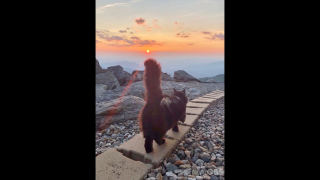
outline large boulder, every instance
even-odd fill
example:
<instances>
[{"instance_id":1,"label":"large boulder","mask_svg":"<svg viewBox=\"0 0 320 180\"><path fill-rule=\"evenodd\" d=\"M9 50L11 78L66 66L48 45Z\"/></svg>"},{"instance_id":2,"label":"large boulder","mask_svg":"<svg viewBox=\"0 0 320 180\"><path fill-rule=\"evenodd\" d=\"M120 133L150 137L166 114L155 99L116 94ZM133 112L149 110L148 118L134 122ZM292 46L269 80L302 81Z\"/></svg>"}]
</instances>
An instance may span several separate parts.
<instances>
[{"instance_id":1,"label":"large boulder","mask_svg":"<svg viewBox=\"0 0 320 180\"><path fill-rule=\"evenodd\" d=\"M112 101L96 103L96 129L100 128L104 128L109 124L127 121L128 120L136 120L138 117L140 111L144 105L145 103L143 99L141 98L129 95L130 96L124 96L120 98L112 100Z\"/></svg>"},{"instance_id":2,"label":"large boulder","mask_svg":"<svg viewBox=\"0 0 320 180\"><path fill-rule=\"evenodd\" d=\"M110 71L111 71L117 79L120 85L122 86L126 81L125 75L123 71L123 68L119 65L115 65L117 66L111 66L106 69Z\"/></svg>"},{"instance_id":3,"label":"large boulder","mask_svg":"<svg viewBox=\"0 0 320 180\"><path fill-rule=\"evenodd\" d=\"M114 76L112 72L108 71L104 73L102 73L96 74L96 84L100 84L107 85L106 89L108 90L110 89L114 89L119 86L120 86L119 82L118 81L115 76Z\"/></svg>"},{"instance_id":4,"label":"large boulder","mask_svg":"<svg viewBox=\"0 0 320 180\"><path fill-rule=\"evenodd\" d=\"M102 73L102 67L100 65L98 60L96 58L96 74L101 73Z\"/></svg>"},{"instance_id":5,"label":"large boulder","mask_svg":"<svg viewBox=\"0 0 320 180\"><path fill-rule=\"evenodd\" d=\"M131 74L125 71L123 71L125 78L126 82L122 85L124 86L129 85L127 84L131 81L132 75Z\"/></svg>"},{"instance_id":6,"label":"large boulder","mask_svg":"<svg viewBox=\"0 0 320 180\"><path fill-rule=\"evenodd\" d=\"M198 79L190 75L186 72L183 70L177 70L179 71L175 71L174 74L174 78L176 82L183 82L192 81L203 82Z\"/></svg>"},{"instance_id":7,"label":"large boulder","mask_svg":"<svg viewBox=\"0 0 320 180\"><path fill-rule=\"evenodd\" d=\"M162 73L162 80L165 81L174 81L174 80L170 75L166 73Z\"/></svg>"},{"instance_id":8,"label":"large boulder","mask_svg":"<svg viewBox=\"0 0 320 180\"><path fill-rule=\"evenodd\" d=\"M137 71L133 71L132 74L133 80L134 82L141 81L143 80L144 72L145 71L141 71L135 70ZM136 74L135 76L133 75Z\"/></svg>"}]
</instances>

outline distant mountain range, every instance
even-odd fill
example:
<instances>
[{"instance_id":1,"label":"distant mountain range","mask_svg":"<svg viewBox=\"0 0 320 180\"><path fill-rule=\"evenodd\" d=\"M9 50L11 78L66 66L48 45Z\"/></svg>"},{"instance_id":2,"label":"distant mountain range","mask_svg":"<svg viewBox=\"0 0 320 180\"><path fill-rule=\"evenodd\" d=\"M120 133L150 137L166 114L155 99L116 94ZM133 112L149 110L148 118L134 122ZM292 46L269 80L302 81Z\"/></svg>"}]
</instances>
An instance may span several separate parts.
<instances>
[{"instance_id":1,"label":"distant mountain range","mask_svg":"<svg viewBox=\"0 0 320 180\"><path fill-rule=\"evenodd\" d=\"M161 63L162 67L162 72L167 73L172 77L174 76L174 71L180 70L184 70L185 71L189 74L197 78L212 77L220 74L224 74L224 61L220 61L204 64L197 64L193 62L173 61L167 61L169 62L165 62ZM125 61L120 61L122 62L101 63L100 64L103 69L106 69L111 66L119 65L123 67L125 71L126 71L131 74L133 70L144 70L144 65L139 65L138 63Z\"/></svg>"}]
</instances>

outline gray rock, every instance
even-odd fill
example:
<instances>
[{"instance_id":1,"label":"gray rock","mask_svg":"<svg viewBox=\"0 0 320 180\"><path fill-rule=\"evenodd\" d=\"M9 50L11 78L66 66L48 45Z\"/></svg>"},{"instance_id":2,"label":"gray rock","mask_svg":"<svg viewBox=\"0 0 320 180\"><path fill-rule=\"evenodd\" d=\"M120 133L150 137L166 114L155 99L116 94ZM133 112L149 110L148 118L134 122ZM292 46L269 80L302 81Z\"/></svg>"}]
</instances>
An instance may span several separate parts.
<instances>
[{"instance_id":1,"label":"gray rock","mask_svg":"<svg viewBox=\"0 0 320 180\"><path fill-rule=\"evenodd\" d=\"M198 159L195 163L199 166L203 166L204 165L204 161L202 159Z\"/></svg>"},{"instance_id":2,"label":"gray rock","mask_svg":"<svg viewBox=\"0 0 320 180\"><path fill-rule=\"evenodd\" d=\"M137 71L133 71L132 74L133 80L134 82L138 81L142 81L143 80L144 72L145 71L141 71L135 70Z\"/></svg>"},{"instance_id":3,"label":"gray rock","mask_svg":"<svg viewBox=\"0 0 320 180\"><path fill-rule=\"evenodd\" d=\"M199 172L199 175L202 176L206 173L205 172L202 168Z\"/></svg>"},{"instance_id":4,"label":"gray rock","mask_svg":"<svg viewBox=\"0 0 320 180\"><path fill-rule=\"evenodd\" d=\"M166 73L162 73L162 80L165 81L174 81L174 80L170 75Z\"/></svg>"},{"instance_id":5,"label":"gray rock","mask_svg":"<svg viewBox=\"0 0 320 180\"><path fill-rule=\"evenodd\" d=\"M179 71L175 71L174 74L174 78L176 82L183 82L192 81L203 82L198 79L190 75L186 72L182 70L177 70Z\"/></svg>"},{"instance_id":6,"label":"gray rock","mask_svg":"<svg viewBox=\"0 0 320 180\"><path fill-rule=\"evenodd\" d=\"M197 176L199 176L199 172L197 170L193 169L192 170L192 175Z\"/></svg>"},{"instance_id":7,"label":"gray rock","mask_svg":"<svg viewBox=\"0 0 320 180\"><path fill-rule=\"evenodd\" d=\"M219 180L219 177L215 176L211 176L211 179L209 180Z\"/></svg>"},{"instance_id":8,"label":"gray rock","mask_svg":"<svg viewBox=\"0 0 320 180\"><path fill-rule=\"evenodd\" d=\"M169 156L168 161L169 162L172 164L173 164L177 161L181 159L175 154L173 154Z\"/></svg>"},{"instance_id":9,"label":"gray rock","mask_svg":"<svg viewBox=\"0 0 320 180\"><path fill-rule=\"evenodd\" d=\"M123 68L119 65L115 65L117 66L111 66L106 69L109 70L111 73L112 71L114 75L118 81L120 85L123 85L126 81L125 75L123 71Z\"/></svg>"},{"instance_id":10,"label":"gray rock","mask_svg":"<svg viewBox=\"0 0 320 180\"><path fill-rule=\"evenodd\" d=\"M128 120L136 120L141 109L144 105L145 104L144 100L138 97L132 96L125 96L122 98L106 102L104 102L96 103L96 128L102 126L100 125L105 126L105 124L108 124L120 122L124 122Z\"/></svg>"},{"instance_id":11,"label":"gray rock","mask_svg":"<svg viewBox=\"0 0 320 180\"><path fill-rule=\"evenodd\" d=\"M183 164L179 166L180 169L184 169L191 168L191 165L189 164Z\"/></svg>"},{"instance_id":12,"label":"gray rock","mask_svg":"<svg viewBox=\"0 0 320 180\"><path fill-rule=\"evenodd\" d=\"M128 84L132 79L132 75L129 73L125 71L123 71L125 79L125 83L122 85L128 85ZM132 82L133 82L133 81L132 80Z\"/></svg>"},{"instance_id":13,"label":"gray rock","mask_svg":"<svg viewBox=\"0 0 320 180\"><path fill-rule=\"evenodd\" d=\"M192 163L193 161L194 163L199 159L198 156L199 156L197 152L196 155L195 153L192 159Z\"/></svg>"},{"instance_id":14,"label":"gray rock","mask_svg":"<svg viewBox=\"0 0 320 180\"><path fill-rule=\"evenodd\" d=\"M184 169L183 173L188 174L186 175L191 175L191 168L186 168L188 169Z\"/></svg>"},{"instance_id":15,"label":"gray rock","mask_svg":"<svg viewBox=\"0 0 320 180\"><path fill-rule=\"evenodd\" d=\"M168 172L166 172L166 176L171 177L176 177L174 178L178 177L173 173L170 171Z\"/></svg>"},{"instance_id":16,"label":"gray rock","mask_svg":"<svg viewBox=\"0 0 320 180\"><path fill-rule=\"evenodd\" d=\"M98 60L96 58L96 74L102 73L102 67L100 65Z\"/></svg>"},{"instance_id":17,"label":"gray rock","mask_svg":"<svg viewBox=\"0 0 320 180\"><path fill-rule=\"evenodd\" d=\"M151 178L147 178L146 180L158 180L154 177L149 177Z\"/></svg>"},{"instance_id":18,"label":"gray rock","mask_svg":"<svg viewBox=\"0 0 320 180\"><path fill-rule=\"evenodd\" d=\"M210 154L203 152L205 153L200 154L199 158L200 157L204 162L209 162L211 158Z\"/></svg>"},{"instance_id":19,"label":"gray rock","mask_svg":"<svg viewBox=\"0 0 320 180\"><path fill-rule=\"evenodd\" d=\"M171 171L174 172L174 170L180 169L178 167L173 164L169 163L171 164L168 163L166 167L167 171Z\"/></svg>"},{"instance_id":20,"label":"gray rock","mask_svg":"<svg viewBox=\"0 0 320 180\"><path fill-rule=\"evenodd\" d=\"M184 159L186 156L184 152L185 151L179 150L177 154L178 158L180 159Z\"/></svg>"},{"instance_id":21,"label":"gray rock","mask_svg":"<svg viewBox=\"0 0 320 180\"><path fill-rule=\"evenodd\" d=\"M151 177L156 177L155 173L149 173L148 175L149 179Z\"/></svg>"},{"instance_id":22,"label":"gray rock","mask_svg":"<svg viewBox=\"0 0 320 180\"><path fill-rule=\"evenodd\" d=\"M107 90L114 89L119 86L120 86L119 82L118 81L115 76L114 76L112 72L108 71L104 73L102 73L96 74L96 84L100 84L107 85Z\"/></svg>"}]
</instances>

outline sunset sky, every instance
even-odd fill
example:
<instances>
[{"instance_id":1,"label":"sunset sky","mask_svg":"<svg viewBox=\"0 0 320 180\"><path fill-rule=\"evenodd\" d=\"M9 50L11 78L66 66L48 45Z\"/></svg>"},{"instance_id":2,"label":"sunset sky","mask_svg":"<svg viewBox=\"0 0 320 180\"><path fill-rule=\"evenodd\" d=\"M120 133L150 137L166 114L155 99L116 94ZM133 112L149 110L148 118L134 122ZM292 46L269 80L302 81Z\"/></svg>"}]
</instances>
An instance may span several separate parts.
<instances>
[{"instance_id":1,"label":"sunset sky","mask_svg":"<svg viewBox=\"0 0 320 180\"><path fill-rule=\"evenodd\" d=\"M96 0L96 58L101 62L121 60L125 60L134 62L136 57L138 63L142 59L147 57L162 58L190 58L195 57L199 61L206 58L206 61L224 61L224 0L162 0L164 1L154 0Z\"/></svg>"}]
</instances>

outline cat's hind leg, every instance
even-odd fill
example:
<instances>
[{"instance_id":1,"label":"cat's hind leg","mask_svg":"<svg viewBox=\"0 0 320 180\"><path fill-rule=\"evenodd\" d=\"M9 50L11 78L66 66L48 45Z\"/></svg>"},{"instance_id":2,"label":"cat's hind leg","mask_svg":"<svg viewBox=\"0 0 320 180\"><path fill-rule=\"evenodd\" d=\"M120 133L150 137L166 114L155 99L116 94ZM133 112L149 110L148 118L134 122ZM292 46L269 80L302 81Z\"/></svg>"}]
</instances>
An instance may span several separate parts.
<instances>
[{"instance_id":1,"label":"cat's hind leg","mask_svg":"<svg viewBox=\"0 0 320 180\"><path fill-rule=\"evenodd\" d=\"M172 127L172 129L173 131L178 132L179 132L179 129L177 123Z\"/></svg>"},{"instance_id":2,"label":"cat's hind leg","mask_svg":"<svg viewBox=\"0 0 320 180\"><path fill-rule=\"evenodd\" d=\"M145 142L144 146L147 153L149 153L153 151L153 146L152 148L153 144L153 141L154 137L153 133L149 133L145 135Z\"/></svg>"}]
</instances>

